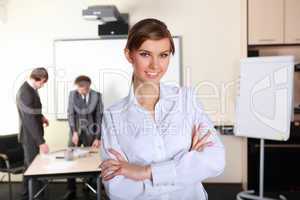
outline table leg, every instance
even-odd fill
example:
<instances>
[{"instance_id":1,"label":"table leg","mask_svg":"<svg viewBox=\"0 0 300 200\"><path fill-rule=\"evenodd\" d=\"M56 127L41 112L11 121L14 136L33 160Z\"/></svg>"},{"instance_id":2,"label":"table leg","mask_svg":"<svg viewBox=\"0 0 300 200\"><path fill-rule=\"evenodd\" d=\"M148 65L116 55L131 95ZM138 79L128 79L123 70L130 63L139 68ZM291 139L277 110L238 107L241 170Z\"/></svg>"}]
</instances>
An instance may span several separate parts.
<instances>
[{"instance_id":1,"label":"table leg","mask_svg":"<svg viewBox=\"0 0 300 200\"><path fill-rule=\"evenodd\" d=\"M101 179L100 174L97 178L97 200L101 200Z\"/></svg>"},{"instance_id":2,"label":"table leg","mask_svg":"<svg viewBox=\"0 0 300 200\"><path fill-rule=\"evenodd\" d=\"M28 186L29 200L33 200L33 178L29 178L28 182Z\"/></svg>"}]
</instances>

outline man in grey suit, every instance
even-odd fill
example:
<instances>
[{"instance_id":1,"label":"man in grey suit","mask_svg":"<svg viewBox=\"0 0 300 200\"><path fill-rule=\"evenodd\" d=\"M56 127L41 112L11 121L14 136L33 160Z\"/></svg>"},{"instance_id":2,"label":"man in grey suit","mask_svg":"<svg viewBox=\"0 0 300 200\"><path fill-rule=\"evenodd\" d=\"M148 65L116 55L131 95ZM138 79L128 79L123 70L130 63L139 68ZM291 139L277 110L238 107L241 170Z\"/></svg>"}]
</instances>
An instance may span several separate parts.
<instances>
[{"instance_id":1,"label":"man in grey suit","mask_svg":"<svg viewBox=\"0 0 300 200\"><path fill-rule=\"evenodd\" d=\"M76 90L71 91L69 95L68 112L68 119L70 130L70 137L69 146L81 146L99 148L101 135L100 134L102 117L103 113L103 105L102 100L101 93L95 91L90 88L91 83L91 79L87 76L82 75L75 79ZM63 198L67 200L76 198L76 179L68 179L68 191Z\"/></svg>"},{"instance_id":2,"label":"man in grey suit","mask_svg":"<svg viewBox=\"0 0 300 200\"><path fill-rule=\"evenodd\" d=\"M38 153L42 153L47 154L49 151L48 145L45 143L44 134L44 130L43 125L50 125L47 119L42 113L42 106L39 95L37 90L41 88L47 82L48 78L48 71L44 68L35 68L31 73L29 80L22 85L18 91L17 96L16 102L19 115L20 123L19 139L22 144L24 151L24 161L26 169L31 163ZM23 178L23 184L24 190L22 196L22 200L28 200L28 180L25 178ZM33 191L36 192L41 186L42 188L42 183L36 180L33 184Z\"/></svg>"}]
</instances>

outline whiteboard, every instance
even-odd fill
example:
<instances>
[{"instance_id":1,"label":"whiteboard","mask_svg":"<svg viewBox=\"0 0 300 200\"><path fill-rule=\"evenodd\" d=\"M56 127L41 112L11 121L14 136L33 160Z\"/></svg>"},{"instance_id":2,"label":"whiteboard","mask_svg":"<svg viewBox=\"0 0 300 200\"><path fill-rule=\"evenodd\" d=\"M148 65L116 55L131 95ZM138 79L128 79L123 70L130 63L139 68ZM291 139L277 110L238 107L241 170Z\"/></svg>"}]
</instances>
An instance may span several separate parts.
<instances>
[{"instance_id":1,"label":"whiteboard","mask_svg":"<svg viewBox=\"0 0 300 200\"><path fill-rule=\"evenodd\" d=\"M55 76L55 110L57 119L67 119L68 96L70 91L74 89L74 81L77 76L82 75L88 75L92 80L91 88L102 93L102 97L105 109L118 100L128 95L132 76L132 66L126 59L124 53L124 49L126 45L127 37L118 38L114 37L112 38L82 39L70 39L54 40L54 63L56 75ZM181 41L180 37L174 37L175 53L171 58L168 70L161 82L169 84L181 85Z\"/></svg>"},{"instance_id":2,"label":"whiteboard","mask_svg":"<svg viewBox=\"0 0 300 200\"><path fill-rule=\"evenodd\" d=\"M291 56L282 56L280 57L259 57L242 59L240 69L240 94L237 99L236 119L235 130L235 135L256 138L275 140L288 140L290 133L290 125L293 113L293 84L294 62L294 58Z\"/></svg>"}]
</instances>

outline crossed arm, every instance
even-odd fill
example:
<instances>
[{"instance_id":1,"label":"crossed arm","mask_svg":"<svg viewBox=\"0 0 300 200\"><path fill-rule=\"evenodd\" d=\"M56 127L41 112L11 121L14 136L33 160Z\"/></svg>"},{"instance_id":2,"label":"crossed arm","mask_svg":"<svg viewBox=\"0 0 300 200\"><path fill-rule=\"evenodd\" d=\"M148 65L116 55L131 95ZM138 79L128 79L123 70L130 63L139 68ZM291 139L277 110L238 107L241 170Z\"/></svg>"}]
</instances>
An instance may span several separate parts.
<instances>
[{"instance_id":1,"label":"crossed arm","mask_svg":"<svg viewBox=\"0 0 300 200\"><path fill-rule=\"evenodd\" d=\"M124 153L118 143L118 140L115 133L110 132L112 129L105 127L111 121L110 116L104 116L104 127L102 136L103 136L101 148L102 157L104 161L101 165L103 180L110 196L113 196L117 199L134 199L140 195L147 194L161 194L161 192L172 191L176 190L190 184L200 182L206 178L219 175L223 170L225 162L224 159L224 149L218 137L213 133L209 132L201 138L198 137L199 133L201 130L201 126L194 127L191 139L192 139L192 144L189 150L180 152L172 159L148 165L139 165L128 162Z\"/></svg>"},{"instance_id":2,"label":"crossed arm","mask_svg":"<svg viewBox=\"0 0 300 200\"><path fill-rule=\"evenodd\" d=\"M107 151L116 158L114 159L109 159L104 161L101 165L102 172L102 176L104 181L108 181L112 179L116 176L120 176L121 175L130 179L137 181L151 180L152 178L152 174L151 165L147 165L143 166L141 165L131 164L123 157L121 153L112 148L111 148ZM189 151L195 151L200 152L204 150L204 148L214 145L212 141L208 141L209 136L212 135L210 131L207 133L201 138L199 138L199 133L201 129L201 125L197 126L199 127L194 126L192 136L192 143L191 147Z\"/></svg>"}]
</instances>

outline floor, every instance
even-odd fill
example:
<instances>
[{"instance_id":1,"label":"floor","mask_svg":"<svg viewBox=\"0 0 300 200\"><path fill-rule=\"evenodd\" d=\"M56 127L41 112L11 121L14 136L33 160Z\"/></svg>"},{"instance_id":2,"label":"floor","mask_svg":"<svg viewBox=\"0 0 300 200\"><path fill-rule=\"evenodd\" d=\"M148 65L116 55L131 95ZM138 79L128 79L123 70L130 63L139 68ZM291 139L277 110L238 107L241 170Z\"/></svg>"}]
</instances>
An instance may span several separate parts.
<instances>
[{"instance_id":1,"label":"floor","mask_svg":"<svg viewBox=\"0 0 300 200\"><path fill-rule=\"evenodd\" d=\"M236 199L236 195L240 190L241 192L241 185L239 184L205 184L204 186L209 196L209 200L234 200ZM47 200L59 200L64 194L66 190L66 184L64 183L51 183L49 186L49 191L48 189L49 199ZM8 195L8 185L5 183L0 183L0 200L9 200ZM22 189L22 185L19 183L13 183L13 200L19 200L20 198L20 193ZM90 195L90 197L85 196L83 192L82 191L82 185L78 183L78 196L77 200L93 200L96 198L92 195ZM299 200L300 198L300 191L296 192L296 191L292 192L285 192L281 193L286 196L288 200ZM268 197L274 197L274 198L279 195L277 194L268 194L267 193Z\"/></svg>"},{"instance_id":2,"label":"floor","mask_svg":"<svg viewBox=\"0 0 300 200\"><path fill-rule=\"evenodd\" d=\"M241 188L239 184L218 184L214 185L210 184L209 185L205 185L205 187L209 195L209 200L231 200L235 199L236 194L240 191L240 187ZM49 196L49 200L59 200L63 196L66 189L66 184L64 183L51 183L49 186L48 192ZM0 200L8 200L8 185L4 183L0 183ZM22 189L22 185L19 183L13 183L13 200L19 200L20 198L20 194ZM82 191L82 185L80 184L79 183L77 193L78 197L77 200L92 200L96 198L94 196L86 197Z\"/></svg>"}]
</instances>

